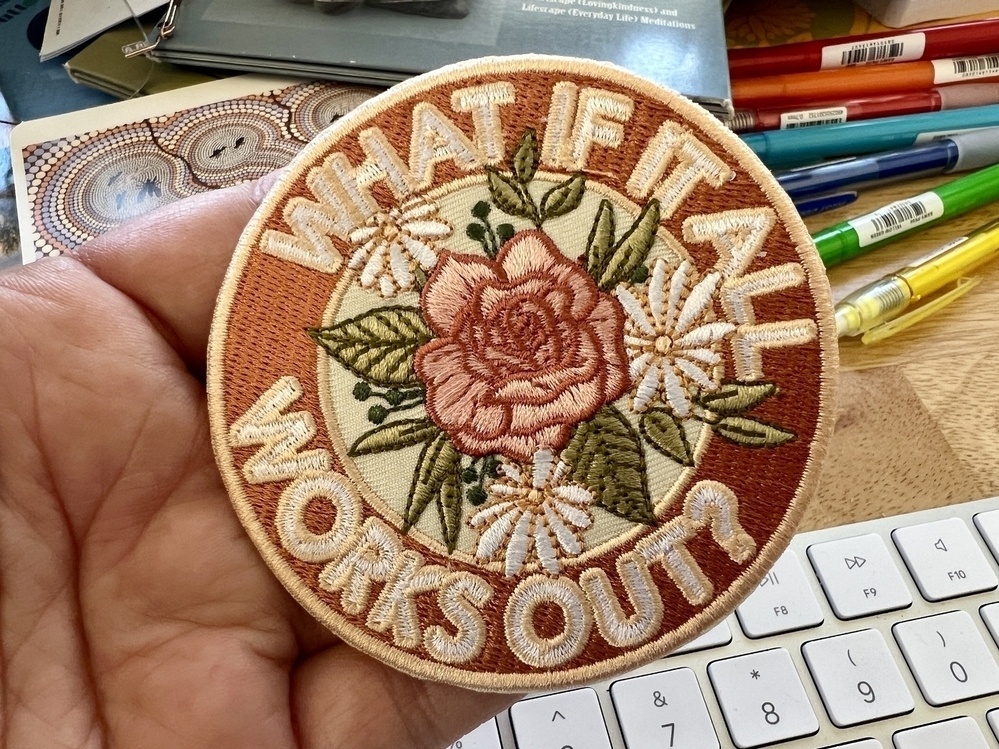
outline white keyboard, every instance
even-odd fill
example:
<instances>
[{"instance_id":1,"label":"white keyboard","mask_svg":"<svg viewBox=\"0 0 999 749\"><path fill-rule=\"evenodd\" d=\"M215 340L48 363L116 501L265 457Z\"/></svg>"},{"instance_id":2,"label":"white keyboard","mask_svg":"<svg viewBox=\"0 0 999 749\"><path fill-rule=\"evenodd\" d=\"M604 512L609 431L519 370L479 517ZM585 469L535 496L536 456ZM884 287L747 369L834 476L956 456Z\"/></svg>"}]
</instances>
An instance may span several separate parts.
<instances>
[{"instance_id":1,"label":"white keyboard","mask_svg":"<svg viewBox=\"0 0 999 749\"><path fill-rule=\"evenodd\" d=\"M531 695L454 744L449 749L744 749L775 745L783 749L996 749L999 745L999 579L999 502L997 498L800 534L758 587L729 618L674 654L611 680L562 692Z\"/></svg>"}]
</instances>

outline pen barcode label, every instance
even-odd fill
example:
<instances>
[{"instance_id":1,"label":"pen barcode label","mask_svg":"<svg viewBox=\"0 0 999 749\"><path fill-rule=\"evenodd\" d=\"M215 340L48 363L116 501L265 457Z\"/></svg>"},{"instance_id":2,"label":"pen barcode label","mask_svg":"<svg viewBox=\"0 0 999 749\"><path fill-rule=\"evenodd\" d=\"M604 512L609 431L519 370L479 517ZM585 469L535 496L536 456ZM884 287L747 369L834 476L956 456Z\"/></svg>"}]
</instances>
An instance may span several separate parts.
<instances>
[{"instance_id":1,"label":"pen barcode label","mask_svg":"<svg viewBox=\"0 0 999 749\"><path fill-rule=\"evenodd\" d=\"M832 107L822 109L804 110L782 113L780 117L780 130L847 122L847 107Z\"/></svg>"},{"instance_id":2,"label":"pen barcode label","mask_svg":"<svg viewBox=\"0 0 999 749\"><path fill-rule=\"evenodd\" d=\"M871 213L848 222L858 235L859 246L863 247L902 233L943 216L944 208L942 200L934 193L928 192L912 198L897 201Z\"/></svg>"},{"instance_id":3,"label":"pen barcode label","mask_svg":"<svg viewBox=\"0 0 999 749\"><path fill-rule=\"evenodd\" d=\"M925 49L925 34L920 32L864 41L831 45L824 47L822 51L821 69L841 68L850 66L918 60L922 57Z\"/></svg>"},{"instance_id":4,"label":"pen barcode label","mask_svg":"<svg viewBox=\"0 0 999 749\"><path fill-rule=\"evenodd\" d=\"M999 55L984 56L933 61L934 74L933 84L943 84L957 82L965 80L993 77L999 76Z\"/></svg>"}]
</instances>

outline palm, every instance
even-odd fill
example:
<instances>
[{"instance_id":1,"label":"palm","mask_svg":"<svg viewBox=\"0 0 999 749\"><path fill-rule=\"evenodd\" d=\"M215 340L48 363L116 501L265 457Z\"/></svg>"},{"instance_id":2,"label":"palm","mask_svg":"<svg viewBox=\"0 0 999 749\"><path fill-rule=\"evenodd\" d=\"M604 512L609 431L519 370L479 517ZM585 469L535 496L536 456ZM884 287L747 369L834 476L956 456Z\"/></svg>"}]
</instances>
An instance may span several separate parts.
<instances>
[{"instance_id":1,"label":"palm","mask_svg":"<svg viewBox=\"0 0 999 749\"><path fill-rule=\"evenodd\" d=\"M403 676L340 644L306 617L266 569L232 512L212 458L201 369L212 297L236 236L254 202L249 189L202 199L202 206L180 208L145 221L131 233L154 238L132 253L122 233L87 252L84 263L52 260L0 280L0 614L3 666L3 734L11 747L312 747L441 746L503 706L505 700L427 684Z\"/></svg>"}]
</instances>

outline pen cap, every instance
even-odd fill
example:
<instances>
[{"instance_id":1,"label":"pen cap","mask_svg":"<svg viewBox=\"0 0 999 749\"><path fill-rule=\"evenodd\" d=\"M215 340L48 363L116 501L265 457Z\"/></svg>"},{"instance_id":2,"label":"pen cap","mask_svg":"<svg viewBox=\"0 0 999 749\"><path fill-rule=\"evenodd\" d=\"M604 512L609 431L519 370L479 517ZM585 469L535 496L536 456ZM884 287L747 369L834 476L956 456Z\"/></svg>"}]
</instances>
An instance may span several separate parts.
<instances>
[{"instance_id":1,"label":"pen cap","mask_svg":"<svg viewBox=\"0 0 999 749\"><path fill-rule=\"evenodd\" d=\"M954 135L948 138L958 146L959 154L957 161L949 171L969 171L986 167L999 162L999 127L992 127Z\"/></svg>"},{"instance_id":2,"label":"pen cap","mask_svg":"<svg viewBox=\"0 0 999 749\"><path fill-rule=\"evenodd\" d=\"M935 90L940 97L941 109L957 109L999 103L999 84L979 83L981 84L965 84L941 87Z\"/></svg>"}]
</instances>

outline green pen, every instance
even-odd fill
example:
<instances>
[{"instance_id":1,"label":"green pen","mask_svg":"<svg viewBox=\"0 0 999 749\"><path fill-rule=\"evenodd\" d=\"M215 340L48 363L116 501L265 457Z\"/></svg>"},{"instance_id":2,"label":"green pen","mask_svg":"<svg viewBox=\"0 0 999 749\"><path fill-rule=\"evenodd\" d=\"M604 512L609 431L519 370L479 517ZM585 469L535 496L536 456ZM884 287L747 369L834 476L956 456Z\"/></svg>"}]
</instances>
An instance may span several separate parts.
<instances>
[{"instance_id":1,"label":"green pen","mask_svg":"<svg viewBox=\"0 0 999 749\"><path fill-rule=\"evenodd\" d=\"M999 199L999 163L943 184L931 190L912 197L894 202L867 214L818 231L812 236L824 266L830 267L939 222L953 218Z\"/></svg>"}]
</instances>

